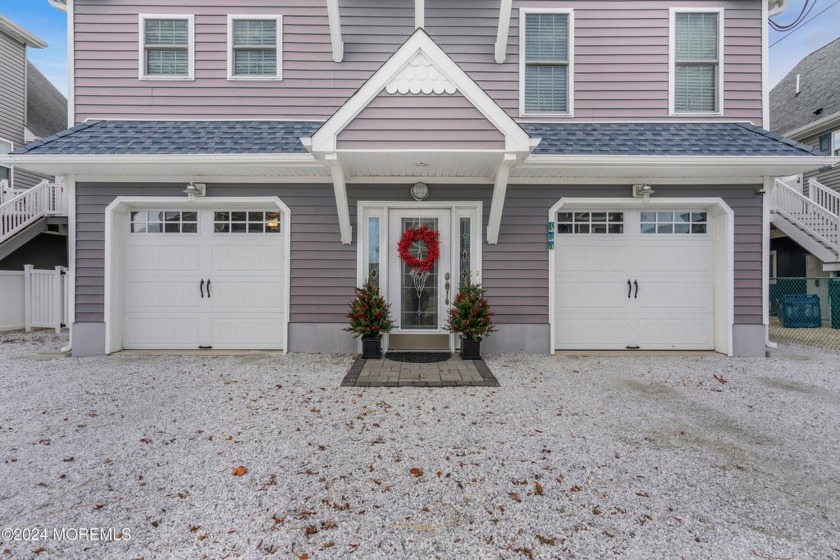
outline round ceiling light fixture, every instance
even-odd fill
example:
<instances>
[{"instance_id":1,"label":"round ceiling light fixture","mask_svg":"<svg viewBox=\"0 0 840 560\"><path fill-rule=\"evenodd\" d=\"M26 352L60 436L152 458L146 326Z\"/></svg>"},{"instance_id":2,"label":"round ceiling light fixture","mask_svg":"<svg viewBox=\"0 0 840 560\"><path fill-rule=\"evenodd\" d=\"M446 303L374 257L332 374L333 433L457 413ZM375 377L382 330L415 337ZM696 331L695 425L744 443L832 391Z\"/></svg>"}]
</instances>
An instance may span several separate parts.
<instances>
[{"instance_id":1,"label":"round ceiling light fixture","mask_svg":"<svg viewBox=\"0 0 840 560\"><path fill-rule=\"evenodd\" d=\"M422 201L428 198L429 194L429 187L425 183L419 182L411 186L411 196L417 201Z\"/></svg>"}]
</instances>

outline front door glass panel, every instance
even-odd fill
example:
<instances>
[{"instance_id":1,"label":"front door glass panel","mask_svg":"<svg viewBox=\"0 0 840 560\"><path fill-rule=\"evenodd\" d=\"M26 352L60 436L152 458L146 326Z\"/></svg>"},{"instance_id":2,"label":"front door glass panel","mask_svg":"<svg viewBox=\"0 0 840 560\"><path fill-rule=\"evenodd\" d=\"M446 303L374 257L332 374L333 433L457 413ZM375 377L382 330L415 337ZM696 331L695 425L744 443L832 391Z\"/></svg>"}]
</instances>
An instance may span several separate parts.
<instances>
[{"instance_id":1,"label":"front door glass panel","mask_svg":"<svg viewBox=\"0 0 840 560\"><path fill-rule=\"evenodd\" d=\"M428 272L422 272L409 268L404 262L400 261L400 293L401 297L400 314L400 325L403 330L420 330L437 329L439 325L439 301L438 277L440 261L436 262ZM432 230L439 230L438 218L405 218L401 219L401 234L411 227L417 228L425 225ZM412 244L409 250L414 258L423 259L428 255L427 247L421 240Z\"/></svg>"}]
</instances>

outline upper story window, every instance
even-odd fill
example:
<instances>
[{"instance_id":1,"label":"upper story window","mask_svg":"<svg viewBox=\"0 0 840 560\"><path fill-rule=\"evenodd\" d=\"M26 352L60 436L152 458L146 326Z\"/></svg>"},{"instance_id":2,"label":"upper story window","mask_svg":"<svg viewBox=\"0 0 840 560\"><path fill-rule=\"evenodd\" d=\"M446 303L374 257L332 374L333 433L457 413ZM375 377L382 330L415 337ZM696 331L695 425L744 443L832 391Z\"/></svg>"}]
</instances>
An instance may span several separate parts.
<instances>
[{"instance_id":1,"label":"upper story window","mask_svg":"<svg viewBox=\"0 0 840 560\"><path fill-rule=\"evenodd\" d=\"M553 115L571 115L573 111L573 12L569 10L537 10L521 9L520 17L520 113L524 115L548 114Z\"/></svg>"},{"instance_id":2,"label":"upper story window","mask_svg":"<svg viewBox=\"0 0 840 560\"><path fill-rule=\"evenodd\" d=\"M166 15L140 15L141 66L140 79L192 79L194 70L194 16Z\"/></svg>"},{"instance_id":3,"label":"upper story window","mask_svg":"<svg viewBox=\"0 0 840 560\"><path fill-rule=\"evenodd\" d=\"M12 176L12 168L8 166L0 165L0 181L6 180L9 184L7 185L11 188ZM0 155L5 155L11 153L14 149L14 143L0 138Z\"/></svg>"},{"instance_id":4,"label":"upper story window","mask_svg":"<svg viewBox=\"0 0 840 560\"><path fill-rule=\"evenodd\" d=\"M825 134L819 137L819 147L820 151L836 156L840 155L840 130Z\"/></svg>"},{"instance_id":5,"label":"upper story window","mask_svg":"<svg viewBox=\"0 0 840 560\"><path fill-rule=\"evenodd\" d=\"M282 53L282 16L228 16L228 79L281 79Z\"/></svg>"},{"instance_id":6,"label":"upper story window","mask_svg":"<svg viewBox=\"0 0 840 560\"><path fill-rule=\"evenodd\" d=\"M723 8L695 9L682 8L671 10L671 54L670 58L671 98L671 114L722 114L722 92L723 64L722 60L723 36Z\"/></svg>"}]
</instances>

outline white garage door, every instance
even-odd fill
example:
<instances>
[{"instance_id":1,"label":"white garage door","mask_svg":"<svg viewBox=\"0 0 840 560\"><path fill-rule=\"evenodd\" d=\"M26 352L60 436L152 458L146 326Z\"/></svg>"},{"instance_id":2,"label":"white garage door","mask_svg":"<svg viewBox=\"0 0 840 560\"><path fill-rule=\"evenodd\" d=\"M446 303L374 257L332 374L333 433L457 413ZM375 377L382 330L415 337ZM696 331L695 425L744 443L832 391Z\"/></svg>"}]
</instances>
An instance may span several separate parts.
<instances>
[{"instance_id":1,"label":"white garage door","mask_svg":"<svg viewBox=\"0 0 840 560\"><path fill-rule=\"evenodd\" d=\"M697 350L714 349L713 226L706 211L672 211L558 212L555 239L555 349L622 349Z\"/></svg>"},{"instance_id":2,"label":"white garage door","mask_svg":"<svg viewBox=\"0 0 840 560\"><path fill-rule=\"evenodd\" d=\"M124 349L282 349L285 345L285 307L283 228L277 210L233 210L221 208L209 210L144 210L131 212L125 246Z\"/></svg>"}]
</instances>

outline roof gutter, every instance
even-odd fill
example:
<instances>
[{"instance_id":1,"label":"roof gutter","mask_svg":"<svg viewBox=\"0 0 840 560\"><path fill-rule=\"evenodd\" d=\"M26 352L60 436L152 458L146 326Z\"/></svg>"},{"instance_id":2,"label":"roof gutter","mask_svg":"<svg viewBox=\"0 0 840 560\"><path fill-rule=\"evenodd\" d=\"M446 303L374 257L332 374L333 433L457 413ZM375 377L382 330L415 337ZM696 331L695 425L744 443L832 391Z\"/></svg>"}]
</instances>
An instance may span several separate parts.
<instances>
[{"instance_id":1,"label":"roof gutter","mask_svg":"<svg viewBox=\"0 0 840 560\"><path fill-rule=\"evenodd\" d=\"M66 12L67 10L67 4L66 0L48 0L49 4L55 8L61 11Z\"/></svg>"},{"instance_id":2,"label":"roof gutter","mask_svg":"<svg viewBox=\"0 0 840 560\"><path fill-rule=\"evenodd\" d=\"M806 137L821 131L824 128L833 128L836 126L840 125L840 111L838 111L800 127L786 132L782 134L785 137L793 139L797 139Z\"/></svg>"},{"instance_id":3,"label":"roof gutter","mask_svg":"<svg viewBox=\"0 0 840 560\"><path fill-rule=\"evenodd\" d=\"M9 19L1 15L0 16L0 31L2 31L18 41L32 48L45 48L49 45L44 41L28 31L13 22Z\"/></svg>"},{"instance_id":4,"label":"roof gutter","mask_svg":"<svg viewBox=\"0 0 840 560\"><path fill-rule=\"evenodd\" d=\"M665 166L670 167L682 165L703 166L752 166L758 164L802 164L822 166L835 164L840 162L840 157L823 156L668 156L614 155L559 155L549 154L545 155L533 154L518 166L573 166L638 167Z\"/></svg>"}]
</instances>

